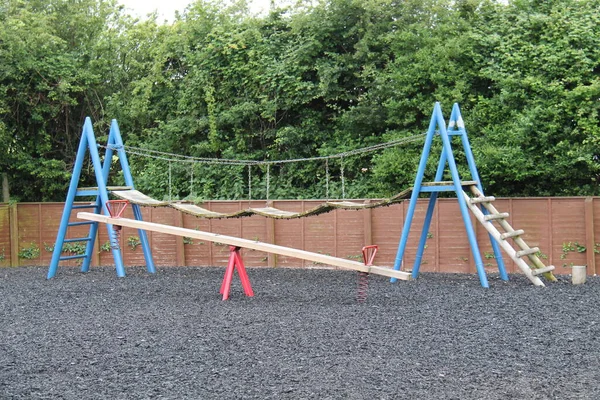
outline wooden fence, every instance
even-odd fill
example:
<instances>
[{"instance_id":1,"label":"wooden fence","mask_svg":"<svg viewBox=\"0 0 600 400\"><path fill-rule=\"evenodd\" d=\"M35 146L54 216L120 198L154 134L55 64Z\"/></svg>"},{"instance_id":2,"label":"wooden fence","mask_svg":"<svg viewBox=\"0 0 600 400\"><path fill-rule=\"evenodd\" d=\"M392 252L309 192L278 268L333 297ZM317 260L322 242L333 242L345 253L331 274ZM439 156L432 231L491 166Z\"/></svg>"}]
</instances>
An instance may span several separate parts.
<instances>
[{"instance_id":1,"label":"wooden fence","mask_svg":"<svg viewBox=\"0 0 600 400\"><path fill-rule=\"evenodd\" d=\"M393 265L408 202L387 207L357 211L339 210L317 216L293 220L277 220L256 216L236 219L218 220L200 219L169 208L143 208L144 220L261 241L349 259L361 260L361 247L368 244L377 244L380 248L374 263L385 266ZM588 274L596 274L596 257L600 247L595 238L600 238L600 202L598 197L498 198L494 204L501 212L510 212L509 222L516 229L524 229L526 242L541 249L543 261L548 265L556 265L556 273L570 273L570 265L587 265ZM24 203L12 204L0 203L0 266L49 265L50 259L64 203ZM473 261L456 199L439 199L429 233L421 271L435 272L477 273ZM156 233L148 232L156 266L226 266L229 254L227 246ZM245 249L242 254L248 267L318 267L310 262ZM125 266L145 265L136 229L123 228L121 238ZM419 200L406 253L404 270L411 270L427 202ZM96 243L92 265L113 265L106 229L102 226ZM265 201L210 201L202 206L215 211L228 212L250 207L263 207ZM486 231L472 218L488 272L497 271ZM282 200L272 202L275 208L292 211L308 210L321 203L317 200L303 201ZM70 228L67 237L85 237L86 227ZM64 249L72 254L82 252L82 245L74 243ZM508 257L504 257L509 274L518 270ZM77 260L60 265L77 266ZM132 217L130 209L125 217Z\"/></svg>"}]
</instances>

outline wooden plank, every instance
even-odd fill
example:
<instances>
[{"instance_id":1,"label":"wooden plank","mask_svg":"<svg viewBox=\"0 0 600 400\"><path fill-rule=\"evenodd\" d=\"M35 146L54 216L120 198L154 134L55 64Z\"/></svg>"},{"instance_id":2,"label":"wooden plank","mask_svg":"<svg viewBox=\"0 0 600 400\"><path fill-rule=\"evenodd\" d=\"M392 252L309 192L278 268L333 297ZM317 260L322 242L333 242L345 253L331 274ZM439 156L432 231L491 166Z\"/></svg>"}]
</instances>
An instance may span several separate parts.
<instances>
[{"instance_id":1,"label":"wooden plank","mask_svg":"<svg viewBox=\"0 0 600 400\"><path fill-rule=\"evenodd\" d=\"M489 214L484 216L486 221L491 221L496 220L505 219L509 217L509 213L505 212L501 213L499 213Z\"/></svg>"},{"instance_id":2,"label":"wooden plank","mask_svg":"<svg viewBox=\"0 0 600 400\"><path fill-rule=\"evenodd\" d=\"M555 268L555 267L551 265L544 268L536 269L532 270L532 274L534 275L538 275L553 271Z\"/></svg>"},{"instance_id":3,"label":"wooden plank","mask_svg":"<svg viewBox=\"0 0 600 400\"><path fill-rule=\"evenodd\" d=\"M257 241L200 231L184 228L125 218L111 218L107 216L91 213L81 212L76 215L81 219L159 232L179 236L184 236L212 242L217 242L239 247L252 249L306 260L327 265L337 266L338 267L406 280L410 280L411 274L401 271L396 271L390 268L375 266L366 266L362 263L351 260L343 259L322 254L275 245Z\"/></svg>"},{"instance_id":4,"label":"wooden plank","mask_svg":"<svg viewBox=\"0 0 600 400\"><path fill-rule=\"evenodd\" d=\"M534 248L529 248L518 251L517 250L516 256L520 258L525 256L538 253L540 251L538 247L532 247Z\"/></svg>"},{"instance_id":5,"label":"wooden plank","mask_svg":"<svg viewBox=\"0 0 600 400\"><path fill-rule=\"evenodd\" d=\"M486 203L492 202L495 201L495 197L491 196L487 196L489 197L474 197L470 199L471 204Z\"/></svg>"},{"instance_id":6,"label":"wooden plank","mask_svg":"<svg viewBox=\"0 0 600 400\"><path fill-rule=\"evenodd\" d=\"M501 239L505 240L509 238L518 237L516 236L521 236L525 233L524 230L519 229L514 231L504 233L501 235Z\"/></svg>"}]
</instances>

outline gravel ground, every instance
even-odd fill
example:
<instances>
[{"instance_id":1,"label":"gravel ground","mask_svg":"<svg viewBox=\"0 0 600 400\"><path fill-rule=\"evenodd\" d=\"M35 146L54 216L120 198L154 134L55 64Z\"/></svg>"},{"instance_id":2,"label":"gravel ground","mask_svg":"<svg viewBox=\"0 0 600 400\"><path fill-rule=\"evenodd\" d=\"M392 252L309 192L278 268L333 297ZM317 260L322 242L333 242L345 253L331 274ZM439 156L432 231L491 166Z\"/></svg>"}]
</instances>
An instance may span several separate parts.
<instances>
[{"instance_id":1,"label":"gravel ground","mask_svg":"<svg viewBox=\"0 0 600 400\"><path fill-rule=\"evenodd\" d=\"M144 268L128 268L128 278L118 279L112 268L99 268L83 275L73 268L62 267L54 280L45 281L46 267L0 269L0 399L461 399L600 399L600 278L588 278L586 285L572 286L567 275L545 288L536 288L521 276L513 276L508 284L491 275L489 289L482 289L475 275L422 274L418 281L390 284L386 278L371 276L367 301L356 302L357 273L346 271L274 269L248 269L256 297L246 298L235 275L230 301L222 302L218 293L224 268L161 268L156 275L147 274Z\"/></svg>"}]
</instances>

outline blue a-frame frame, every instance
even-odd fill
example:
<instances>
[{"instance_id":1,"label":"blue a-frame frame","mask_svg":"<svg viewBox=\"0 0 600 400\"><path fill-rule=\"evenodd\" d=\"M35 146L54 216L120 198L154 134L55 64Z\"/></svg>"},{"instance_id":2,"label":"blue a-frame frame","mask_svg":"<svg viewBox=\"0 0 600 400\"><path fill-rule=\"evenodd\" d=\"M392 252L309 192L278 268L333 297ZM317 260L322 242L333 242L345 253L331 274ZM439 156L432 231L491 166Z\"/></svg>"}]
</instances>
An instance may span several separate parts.
<instances>
[{"instance_id":1,"label":"blue a-frame frame","mask_svg":"<svg viewBox=\"0 0 600 400\"><path fill-rule=\"evenodd\" d=\"M456 195L480 282L483 287L489 287L488 281L474 230L464 196L461 181L452 150L452 139L455 135L460 137L472 180L476 182L477 187L483 194L483 189L458 104L454 104L447 128L442 113L441 106L438 101L434 107L414 184L413 189L394 265L394 270L400 270L406 247L418 198L421 193L430 193L430 197L414 263L411 276L416 279L418 275L430 225L439 191L454 191ZM434 181L438 182L442 180L447 165L452 178L452 186L441 185L427 186L422 186L426 167L433 141L438 134L442 141L442 149ZM491 243L501 279L508 280L507 274L498 243L490 236ZM484 214L488 212L483 207ZM397 281L393 277L392 282Z\"/></svg>"},{"instance_id":2,"label":"blue a-frame frame","mask_svg":"<svg viewBox=\"0 0 600 400\"><path fill-rule=\"evenodd\" d=\"M97 196L93 212L108 215L107 203L109 199L107 184L111 167L111 163L114 155L118 157L126 185L133 190L134 184L119 128L116 120L112 120L103 164L101 160L91 120L88 116L85 121L66 200L47 276L48 280L54 277L60 261L75 258L82 258L81 272L89 272L93 250L98 228L98 222L69 222L73 209L90 207L83 205L74 205L75 198L79 196ZM88 152L94 171L97 187L92 189L79 190L78 186L85 158ZM138 230L148 272L155 273L155 268L147 235L144 230ZM74 242L76 241L86 241L86 249L84 255L62 256L62 250L64 242ZM88 237L65 239L69 226L83 225L90 224ZM112 253L118 277L125 277L125 272L121 252L119 248L113 248ZM140 206L131 204L135 220L143 220ZM107 224L108 233L110 238L114 234L113 225Z\"/></svg>"}]
</instances>

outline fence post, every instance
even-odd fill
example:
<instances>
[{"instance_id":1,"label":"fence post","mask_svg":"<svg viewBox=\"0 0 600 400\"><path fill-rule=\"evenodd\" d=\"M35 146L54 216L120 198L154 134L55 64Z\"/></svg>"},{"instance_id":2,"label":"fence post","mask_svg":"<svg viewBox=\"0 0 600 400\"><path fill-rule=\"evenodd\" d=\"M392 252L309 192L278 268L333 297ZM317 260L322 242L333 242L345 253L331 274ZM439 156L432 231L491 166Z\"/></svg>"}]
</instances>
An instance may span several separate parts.
<instances>
[{"instance_id":1,"label":"fence post","mask_svg":"<svg viewBox=\"0 0 600 400\"><path fill-rule=\"evenodd\" d=\"M177 236L176 239L176 262L177 266L187 266L186 262L185 251L185 241L184 243L185 238ZM175 210L175 218L174 225L178 227L184 227L184 223L183 214L181 211Z\"/></svg>"},{"instance_id":2,"label":"fence post","mask_svg":"<svg viewBox=\"0 0 600 400\"><path fill-rule=\"evenodd\" d=\"M267 239L267 242L271 244L276 244L275 225L275 218L265 218ZM273 268L277 267L277 255L272 253L267 253L267 265L269 268ZM266 207L273 207L273 201L267 201Z\"/></svg>"},{"instance_id":3,"label":"fence post","mask_svg":"<svg viewBox=\"0 0 600 400\"><path fill-rule=\"evenodd\" d=\"M18 217L18 210L17 212L18 205L15 203L9 205L9 215L10 237L10 265L14 267L20 266L19 253L19 240Z\"/></svg>"},{"instance_id":4,"label":"fence post","mask_svg":"<svg viewBox=\"0 0 600 400\"><path fill-rule=\"evenodd\" d=\"M594 218L593 197L585 197L585 211L584 215L586 235L586 245L587 269L587 273L591 275L596 275L595 254L595 250L594 223Z\"/></svg>"},{"instance_id":5,"label":"fence post","mask_svg":"<svg viewBox=\"0 0 600 400\"><path fill-rule=\"evenodd\" d=\"M367 208L363 210L364 235L364 241L363 246L373 245L372 232L372 208ZM367 199L364 203L369 204L371 200Z\"/></svg>"}]
</instances>

